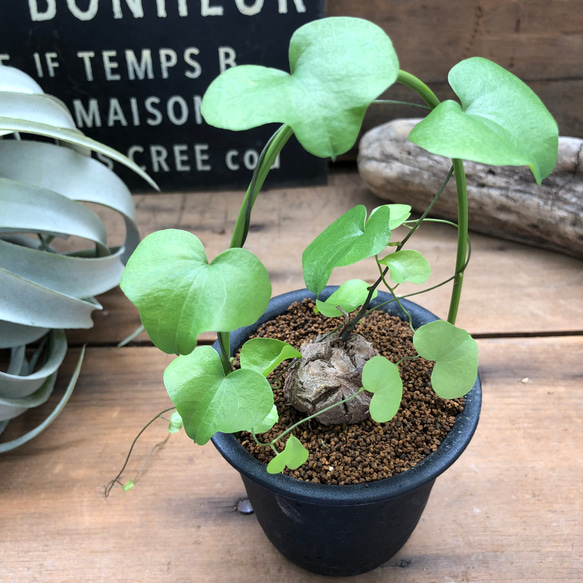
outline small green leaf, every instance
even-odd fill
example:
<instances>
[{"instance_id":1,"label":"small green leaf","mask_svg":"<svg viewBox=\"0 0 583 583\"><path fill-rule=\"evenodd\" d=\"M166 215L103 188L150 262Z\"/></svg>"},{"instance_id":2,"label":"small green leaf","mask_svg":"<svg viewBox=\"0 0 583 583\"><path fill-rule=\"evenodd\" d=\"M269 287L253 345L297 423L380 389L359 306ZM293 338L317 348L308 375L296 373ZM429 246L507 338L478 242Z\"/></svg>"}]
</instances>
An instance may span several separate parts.
<instances>
[{"instance_id":1,"label":"small green leaf","mask_svg":"<svg viewBox=\"0 0 583 583\"><path fill-rule=\"evenodd\" d=\"M245 249L235 248L226 250L209 263L202 242L195 236L185 231L169 229L153 233L144 239L130 258L122 276L120 285L123 291L139 310L143 323L154 344L167 353L189 354L194 348L199 335L206 331L231 331L237 328L253 324L265 311L271 295L271 286L267 271L257 257Z\"/></svg>"},{"instance_id":2,"label":"small green leaf","mask_svg":"<svg viewBox=\"0 0 583 583\"><path fill-rule=\"evenodd\" d=\"M362 383L365 390L373 393L369 408L372 419L380 423L388 421L394 417L397 413L402 399L403 386L398 367L384 357L379 355L372 358L367 362L363 368L362 377Z\"/></svg>"},{"instance_id":3,"label":"small green leaf","mask_svg":"<svg viewBox=\"0 0 583 583\"><path fill-rule=\"evenodd\" d=\"M460 62L449 72L449 82L462 104L449 100L441 103L410 132L409 140L435 154L497 166L529 166L538 184L551 173L556 162L558 147L558 126L544 105L529 87L514 75L498 65L486 59L475 57Z\"/></svg>"},{"instance_id":4,"label":"small green leaf","mask_svg":"<svg viewBox=\"0 0 583 583\"><path fill-rule=\"evenodd\" d=\"M279 340L268 338L255 338L246 342L241 349L240 360L241 364L241 368L254 370L266 377L280 364L284 361L291 358L299 358L302 356L300 352L287 343Z\"/></svg>"},{"instance_id":5,"label":"small green leaf","mask_svg":"<svg viewBox=\"0 0 583 583\"><path fill-rule=\"evenodd\" d=\"M402 204L385 204L387 205L382 205L373 209L370 214L369 219L380 209L386 207L390 210L389 226L392 231L397 228L403 224L410 216L411 212L411 206Z\"/></svg>"},{"instance_id":6,"label":"small green leaf","mask_svg":"<svg viewBox=\"0 0 583 583\"><path fill-rule=\"evenodd\" d=\"M376 255L385 249L390 240L390 208L386 205L382 206L366 221L367 209L362 205L357 205L336 220L319 235L305 250L302 257L304 280L308 289L317 295L324 289L334 268L351 265L363 259Z\"/></svg>"},{"instance_id":7,"label":"small green leaf","mask_svg":"<svg viewBox=\"0 0 583 583\"><path fill-rule=\"evenodd\" d=\"M305 463L309 456L309 452L295 436L290 435L286 443L284 450L271 460L267 467L267 472L271 474L276 474L281 472L287 467L292 470L296 469Z\"/></svg>"},{"instance_id":8,"label":"small green leaf","mask_svg":"<svg viewBox=\"0 0 583 583\"><path fill-rule=\"evenodd\" d=\"M125 483L123 487L125 493L126 492L127 492L134 487L134 480L132 479Z\"/></svg>"},{"instance_id":9,"label":"small green leaf","mask_svg":"<svg viewBox=\"0 0 583 583\"><path fill-rule=\"evenodd\" d=\"M334 292L324 301L316 300L317 309L326 317L337 317L343 315L336 306L339 306L344 312L349 313L364 303L368 297L370 284L362 280L355 279L349 280L341 284L338 289ZM379 293L375 290L371 299L374 299Z\"/></svg>"},{"instance_id":10,"label":"small green leaf","mask_svg":"<svg viewBox=\"0 0 583 583\"><path fill-rule=\"evenodd\" d=\"M395 283L403 283L407 281L418 284L425 283L429 278L431 274L431 268L427 259L419 252L412 250L401 250L389 254L378 262L389 267L389 273L391 280Z\"/></svg>"},{"instance_id":11,"label":"small green leaf","mask_svg":"<svg viewBox=\"0 0 583 583\"><path fill-rule=\"evenodd\" d=\"M435 361L431 379L433 389L440 398L451 399L461 397L470 391L476 381L478 369L478 347L474 339L464 330L441 320L422 325L414 334L413 343L419 355L426 359Z\"/></svg>"},{"instance_id":12,"label":"small green leaf","mask_svg":"<svg viewBox=\"0 0 583 583\"><path fill-rule=\"evenodd\" d=\"M318 19L299 28L291 38L289 52L291 74L279 70L251 65L244 65L228 69L212 82L203 98L201 112L207 123L224 129L243 130L274 122L287 124L292 128L298 140L307 151L319 157L334 157L348 151L356 141L365 112L370 103L396 81L399 69L398 59L389 38L381 28L366 20L343 17Z\"/></svg>"},{"instance_id":13,"label":"small green leaf","mask_svg":"<svg viewBox=\"0 0 583 583\"><path fill-rule=\"evenodd\" d=\"M168 433L177 433L183 427L183 422L181 417L178 411L174 411L171 416L168 429Z\"/></svg>"},{"instance_id":14,"label":"small green leaf","mask_svg":"<svg viewBox=\"0 0 583 583\"><path fill-rule=\"evenodd\" d=\"M276 405L274 404L270 413L266 416L264 420L257 424L249 430L252 433L257 434L264 433L270 430L278 421L279 417Z\"/></svg>"},{"instance_id":15,"label":"small green leaf","mask_svg":"<svg viewBox=\"0 0 583 583\"><path fill-rule=\"evenodd\" d=\"M273 408L273 392L267 380L259 373L253 370L239 369L225 376L220 358L217 352L211 346L200 346L188 355L178 357L165 369L164 382L169 395L183 420L186 434L199 445L203 445L217 432L232 433L248 429L263 421Z\"/></svg>"}]
</instances>

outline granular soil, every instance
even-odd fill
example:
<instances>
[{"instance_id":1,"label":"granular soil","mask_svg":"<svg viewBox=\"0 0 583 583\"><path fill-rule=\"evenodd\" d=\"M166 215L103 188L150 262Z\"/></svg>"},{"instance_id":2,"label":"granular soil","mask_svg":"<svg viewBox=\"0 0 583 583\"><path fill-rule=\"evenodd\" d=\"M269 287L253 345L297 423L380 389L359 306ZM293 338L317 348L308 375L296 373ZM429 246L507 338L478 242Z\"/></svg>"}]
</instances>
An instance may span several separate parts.
<instances>
[{"instance_id":1,"label":"granular soil","mask_svg":"<svg viewBox=\"0 0 583 583\"><path fill-rule=\"evenodd\" d=\"M445 400L437 397L430 385L432 363L420 358L406 359L415 354L412 342L413 333L409 325L398 318L377 310L358 323L355 331L370 341L379 352L393 362L404 359L399 366L403 382L403 398L398 414L387 423L377 423L369 418L361 423L324 426L313 419L294 429L293 433L310 452L308 461L296 470L285 469L284 473L305 481L333 485L356 484L380 480L400 473L414 466L437 448L453 426L456 416L463 409L464 399ZM253 336L281 339L299 349L301 344L340 327L342 319L330 319L314 313L314 302L310 299L291 305L287 312L263 324ZM259 436L262 443L267 443L305 416L286 402L282 388L285 363L270 376L280 420L270 431ZM238 437L242 445L259 460L267 464L275 455L271 448L256 444L250 433L244 432ZM275 445L281 451L285 443L285 438Z\"/></svg>"}]
</instances>

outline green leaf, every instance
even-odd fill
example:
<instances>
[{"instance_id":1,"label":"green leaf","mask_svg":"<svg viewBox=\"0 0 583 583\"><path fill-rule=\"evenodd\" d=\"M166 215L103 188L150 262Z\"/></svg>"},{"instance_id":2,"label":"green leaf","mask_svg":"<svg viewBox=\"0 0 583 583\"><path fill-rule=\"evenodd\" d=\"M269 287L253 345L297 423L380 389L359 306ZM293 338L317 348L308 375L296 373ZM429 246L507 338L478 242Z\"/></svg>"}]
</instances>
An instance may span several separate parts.
<instances>
[{"instance_id":1,"label":"green leaf","mask_svg":"<svg viewBox=\"0 0 583 583\"><path fill-rule=\"evenodd\" d=\"M131 479L125 483L123 487L124 492L127 492L133 488L135 484L133 479Z\"/></svg>"},{"instance_id":2,"label":"green leaf","mask_svg":"<svg viewBox=\"0 0 583 583\"><path fill-rule=\"evenodd\" d=\"M426 359L435 361L431 379L433 390L442 398L451 399L461 397L470 391L476 381L478 369L478 347L474 339L464 330L442 320L438 320L424 325L417 329L413 338L414 345L420 356Z\"/></svg>"},{"instance_id":3,"label":"green leaf","mask_svg":"<svg viewBox=\"0 0 583 583\"><path fill-rule=\"evenodd\" d=\"M253 324L265 311L271 295L271 286L267 271L257 257L247 250L236 248L226 250L209 263L202 242L195 236L185 231L171 229L153 233L144 239L130 258L121 279L120 287L138 309L144 325L154 344L164 351L170 353L188 354L195 348L198 335L206 331L217 331L228 332L240 327Z\"/></svg>"},{"instance_id":4,"label":"green leaf","mask_svg":"<svg viewBox=\"0 0 583 583\"><path fill-rule=\"evenodd\" d=\"M239 369L225 376L218 353L211 346L202 346L185 356L179 356L165 369L164 381L167 391L184 423L184 428L188 436L200 445L205 444L217 432L232 433L248 429L263 421L273 408L273 393L267 380L260 374L252 370Z\"/></svg>"},{"instance_id":5,"label":"green leaf","mask_svg":"<svg viewBox=\"0 0 583 583\"><path fill-rule=\"evenodd\" d=\"M544 105L531 89L518 78L498 65L486 59L475 57L460 62L449 72L449 83L462 102L444 101L439 105L410 132L409 140L435 154L497 166L529 166L538 184L551 173L556 162L558 147L558 129L555 121Z\"/></svg>"},{"instance_id":6,"label":"green leaf","mask_svg":"<svg viewBox=\"0 0 583 583\"><path fill-rule=\"evenodd\" d=\"M326 317L337 317L342 315L337 305L346 313L350 313L365 302L369 293L370 284L362 280L355 279L349 280L341 284L338 289L334 292L324 301L316 300L317 309ZM374 299L378 294L376 289L370 299Z\"/></svg>"},{"instance_id":7,"label":"green leaf","mask_svg":"<svg viewBox=\"0 0 583 583\"><path fill-rule=\"evenodd\" d=\"M309 452L295 436L290 435L286 443L284 450L271 460L267 467L267 472L271 474L276 474L281 472L287 467L292 470L296 469L305 463L309 456Z\"/></svg>"},{"instance_id":8,"label":"green leaf","mask_svg":"<svg viewBox=\"0 0 583 583\"><path fill-rule=\"evenodd\" d=\"M365 390L373 393L369 408L372 419L380 423L388 421L396 415L400 406L402 396L403 386L398 367L384 357L379 355L372 358L367 362L363 368L362 377L362 383Z\"/></svg>"},{"instance_id":9,"label":"green leaf","mask_svg":"<svg viewBox=\"0 0 583 583\"><path fill-rule=\"evenodd\" d=\"M366 222L367 209L362 205L357 205L336 220L319 235L305 250L302 257L304 280L308 289L317 295L324 289L334 268L353 264L363 259L376 255L386 248L390 240L390 208L386 205L381 206Z\"/></svg>"},{"instance_id":10,"label":"green leaf","mask_svg":"<svg viewBox=\"0 0 583 583\"><path fill-rule=\"evenodd\" d=\"M370 212L369 221L379 209L388 208L390 212L389 227L392 231L400 226L410 217L411 211L411 206L403 204L386 204L375 208Z\"/></svg>"},{"instance_id":11,"label":"green leaf","mask_svg":"<svg viewBox=\"0 0 583 583\"><path fill-rule=\"evenodd\" d=\"M266 416L264 420L253 426L249 431L252 433L257 434L264 433L270 430L277 422L279 418L278 411L276 405L274 404L270 413Z\"/></svg>"},{"instance_id":12,"label":"green leaf","mask_svg":"<svg viewBox=\"0 0 583 583\"><path fill-rule=\"evenodd\" d=\"M301 358L301 353L292 346L285 342L279 340L268 338L255 338L246 342L241 349L240 360L242 368L255 370L266 377L280 364L284 361L291 358Z\"/></svg>"},{"instance_id":13,"label":"green leaf","mask_svg":"<svg viewBox=\"0 0 583 583\"><path fill-rule=\"evenodd\" d=\"M178 411L174 411L171 416L168 429L168 433L177 433L183 427L183 422L181 417Z\"/></svg>"},{"instance_id":14,"label":"green leaf","mask_svg":"<svg viewBox=\"0 0 583 583\"><path fill-rule=\"evenodd\" d=\"M274 122L287 124L291 127L302 146L309 152L320 157L334 157L348 151L356 141L364 115L369 104L396 81L399 69L398 59L389 38L381 28L370 22L356 18L338 17L317 20L300 27L291 38L289 52L291 74L279 70L251 65L244 65L228 69L212 82L203 98L201 112L207 123L224 129L243 130Z\"/></svg>"},{"instance_id":15,"label":"green leaf","mask_svg":"<svg viewBox=\"0 0 583 583\"><path fill-rule=\"evenodd\" d=\"M401 250L390 254L379 260L380 263L389 267L389 273L391 280L395 283L403 283L407 281L418 284L425 283L429 278L431 274L431 268L427 259L419 252L412 250Z\"/></svg>"}]
</instances>

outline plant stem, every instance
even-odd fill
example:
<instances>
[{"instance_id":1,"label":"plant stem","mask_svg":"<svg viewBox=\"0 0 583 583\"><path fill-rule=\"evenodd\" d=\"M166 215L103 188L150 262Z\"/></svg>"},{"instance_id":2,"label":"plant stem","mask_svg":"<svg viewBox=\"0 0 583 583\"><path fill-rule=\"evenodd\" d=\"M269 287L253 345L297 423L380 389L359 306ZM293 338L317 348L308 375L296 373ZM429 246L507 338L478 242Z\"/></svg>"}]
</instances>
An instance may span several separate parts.
<instances>
[{"instance_id":1,"label":"plant stem","mask_svg":"<svg viewBox=\"0 0 583 583\"><path fill-rule=\"evenodd\" d=\"M346 342L353 331L358 321L368 313L368 308L374 292L379 285L383 282L391 289L384 279L388 271L388 267L381 271L381 273L379 277L369 289L369 294L354 319L346 325L341 337L342 341ZM397 247L396 251L400 251L405 244L426 218L426 217L439 198L449 181L453 173L453 167L452 167L442 185L429 205L421 216L414 223L410 231ZM393 294L395 298L397 297Z\"/></svg>"},{"instance_id":2,"label":"plant stem","mask_svg":"<svg viewBox=\"0 0 583 583\"><path fill-rule=\"evenodd\" d=\"M406 235L396 248L396 252L397 251L401 250L414 233L426 219L431 210L436 203L449 182L454 171L453 167L452 167L443 183L431 202L420 217L417 219L411 228L410 232Z\"/></svg>"},{"instance_id":3,"label":"plant stem","mask_svg":"<svg viewBox=\"0 0 583 583\"><path fill-rule=\"evenodd\" d=\"M439 105L440 101L427 85L426 85L419 79L406 71L400 70L398 74L397 81L405 85L417 93L427 104L432 110Z\"/></svg>"},{"instance_id":4,"label":"plant stem","mask_svg":"<svg viewBox=\"0 0 583 583\"><path fill-rule=\"evenodd\" d=\"M426 105L415 103L405 101L395 100L385 100L377 99L372 103L380 105L400 105L424 109L432 109Z\"/></svg>"},{"instance_id":5,"label":"plant stem","mask_svg":"<svg viewBox=\"0 0 583 583\"><path fill-rule=\"evenodd\" d=\"M448 323L455 324L460 301L463 282L464 271L467 264L467 252L469 220L466 179L463 163L461 159L453 159L454 173L455 173L458 204L458 232L456 262L455 273L448 315Z\"/></svg>"},{"instance_id":6,"label":"plant stem","mask_svg":"<svg viewBox=\"0 0 583 583\"><path fill-rule=\"evenodd\" d=\"M244 246L249 229L252 208L267 176L277 157L293 133L291 127L283 124L273 135L262 150L252 176L251 181L244 197L234 229L230 245L231 248L240 248ZM230 337L229 332L218 332L219 350L223 370L226 376L233 370L230 361Z\"/></svg>"},{"instance_id":7,"label":"plant stem","mask_svg":"<svg viewBox=\"0 0 583 583\"><path fill-rule=\"evenodd\" d=\"M104 493L107 498L109 494L114 485L117 483L121 485L120 479L122 475L126 468L135 446L137 442L141 436L146 430L150 426L158 419L162 417L166 413L170 411L175 410L175 406L167 408L159 413L148 422L139 432L134 439L131 445L123 465L121 469L113 480L112 479L106 487Z\"/></svg>"},{"instance_id":8,"label":"plant stem","mask_svg":"<svg viewBox=\"0 0 583 583\"><path fill-rule=\"evenodd\" d=\"M448 320L451 324L455 324L460 301L463 279L463 273L466 265L468 232L468 211L466 178L462 160L452 159L456 183L458 206L458 235L455 272L453 288L451 293ZM413 75L404 71L399 71L398 81L415 91L432 109L438 106L440 102L433 92L421 81Z\"/></svg>"},{"instance_id":9,"label":"plant stem","mask_svg":"<svg viewBox=\"0 0 583 583\"><path fill-rule=\"evenodd\" d=\"M232 372L232 368L230 358L230 332L218 332L217 337L219 345L219 354L221 362L225 376Z\"/></svg>"},{"instance_id":10,"label":"plant stem","mask_svg":"<svg viewBox=\"0 0 583 583\"><path fill-rule=\"evenodd\" d=\"M293 133L293 130L288 125L282 125L274 134L267 143L261 153L256 166L249 186L244 197L237 220L235 224L230 246L231 248L244 246L245 241L249 230L251 211L258 194L267 176L277 157Z\"/></svg>"}]
</instances>

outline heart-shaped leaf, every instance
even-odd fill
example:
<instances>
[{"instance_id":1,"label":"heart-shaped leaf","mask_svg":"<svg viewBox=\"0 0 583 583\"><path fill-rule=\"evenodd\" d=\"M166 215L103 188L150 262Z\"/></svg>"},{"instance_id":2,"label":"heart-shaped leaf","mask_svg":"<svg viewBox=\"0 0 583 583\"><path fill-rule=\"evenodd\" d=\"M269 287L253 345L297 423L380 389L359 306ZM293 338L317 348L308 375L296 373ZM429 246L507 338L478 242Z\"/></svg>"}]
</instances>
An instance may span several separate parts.
<instances>
[{"instance_id":1,"label":"heart-shaped leaf","mask_svg":"<svg viewBox=\"0 0 583 583\"><path fill-rule=\"evenodd\" d=\"M401 250L390 254L379 260L380 263L389 267L389 274L392 281L396 283L403 283L407 281L418 284L425 283L429 278L431 274L431 268L427 259L419 252L412 250Z\"/></svg>"},{"instance_id":2,"label":"heart-shaped leaf","mask_svg":"<svg viewBox=\"0 0 583 583\"><path fill-rule=\"evenodd\" d=\"M279 70L251 65L244 65L228 69L212 82L203 97L201 112L207 123L224 129L243 130L274 122L287 124L292 128L298 140L307 151L319 157L334 157L349 150L356 140L366 110L369 104L396 81L399 69L398 59L389 38L379 26L365 20L345 17L318 19L299 28L291 38L289 52L291 74Z\"/></svg>"},{"instance_id":3,"label":"heart-shaped leaf","mask_svg":"<svg viewBox=\"0 0 583 583\"><path fill-rule=\"evenodd\" d=\"M390 212L389 223L390 230L393 230L402 225L411 215L411 206L403 204L387 204L374 208L371 212L368 220L370 220L379 209L388 208Z\"/></svg>"},{"instance_id":4,"label":"heart-shaped leaf","mask_svg":"<svg viewBox=\"0 0 583 583\"><path fill-rule=\"evenodd\" d=\"M278 411L276 405L274 404L270 413L266 416L264 420L255 425L251 429L247 430L255 434L265 433L271 429L279 419Z\"/></svg>"},{"instance_id":5,"label":"heart-shaped leaf","mask_svg":"<svg viewBox=\"0 0 583 583\"><path fill-rule=\"evenodd\" d=\"M403 386L398 367L384 357L379 355L368 360L363 368L362 377L362 384L365 390L373 393L369 408L372 419L380 423L388 421L397 414L402 398Z\"/></svg>"},{"instance_id":6,"label":"heart-shaped leaf","mask_svg":"<svg viewBox=\"0 0 583 583\"><path fill-rule=\"evenodd\" d=\"M453 101L445 101L440 104L410 132L409 140L435 154L498 166L529 166L538 184L550 174L556 162L558 147L558 129L555 121L544 105L529 87L514 75L498 65L486 59L475 57L460 62L450 70L448 79L451 86L460 99L461 105Z\"/></svg>"},{"instance_id":7,"label":"heart-shaped leaf","mask_svg":"<svg viewBox=\"0 0 583 583\"><path fill-rule=\"evenodd\" d=\"M120 287L138 309L144 325L154 344L162 350L169 353L187 354L195 348L198 335L206 331L228 332L240 327L253 324L265 311L271 295L271 286L267 271L257 257L247 250L236 248L226 250L209 263L202 242L195 236L185 231L171 229L153 233L144 239L130 258L121 279Z\"/></svg>"},{"instance_id":8,"label":"heart-shaped leaf","mask_svg":"<svg viewBox=\"0 0 583 583\"><path fill-rule=\"evenodd\" d=\"M184 423L184 428L188 436L198 444L203 445L217 432L232 433L250 428L263 421L273 408L273 391L265 377L256 371L239 369L225 376L220 358L217 352L211 346L201 346L189 354L177 357L165 370L164 381L167 391Z\"/></svg>"},{"instance_id":9,"label":"heart-shaped leaf","mask_svg":"<svg viewBox=\"0 0 583 583\"><path fill-rule=\"evenodd\" d=\"M346 313L350 313L365 302L369 293L370 284L362 280L355 279L349 280L341 284L338 289L334 292L324 301L316 300L317 310L327 317L337 317L343 315L338 306ZM375 290L371 298L374 299L379 293Z\"/></svg>"},{"instance_id":10,"label":"heart-shaped leaf","mask_svg":"<svg viewBox=\"0 0 583 583\"><path fill-rule=\"evenodd\" d=\"M241 349L240 358L241 368L254 370L266 377L280 364L284 361L291 358L301 358L301 353L292 346L283 341L269 338L255 338L245 342Z\"/></svg>"},{"instance_id":11,"label":"heart-shaped leaf","mask_svg":"<svg viewBox=\"0 0 583 583\"><path fill-rule=\"evenodd\" d=\"M295 436L290 435L286 443L284 450L271 460L267 467L267 472L271 474L276 474L281 472L287 467L292 470L296 469L306 462L309 456L309 452Z\"/></svg>"},{"instance_id":12,"label":"heart-shaped leaf","mask_svg":"<svg viewBox=\"0 0 583 583\"><path fill-rule=\"evenodd\" d=\"M168 433L177 433L183 426L183 422L181 417L178 411L174 411L171 416L168 429Z\"/></svg>"},{"instance_id":13,"label":"heart-shaped leaf","mask_svg":"<svg viewBox=\"0 0 583 583\"><path fill-rule=\"evenodd\" d=\"M478 347L474 339L464 330L445 321L439 320L424 325L417 329L413 338L414 345L419 355L425 359L435 361L431 379L433 389L440 398L451 399L461 397L470 391L476 381L478 368Z\"/></svg>"},{"instance_id":14,"label":"heart-shaped leaf","mask_svg":"<svg viewBox=\"0 0 583 583\"><path fill-rule=\"evenodd\" d=\"M303 272L306 286L309 290L318 295L325 287L334 268L349 265L379 253L389 244L391 231L390 226L390 210L387 205L381 206L366 222L367 210L363 205L357 205L340 217L320 234L305 250L302 257Z\"/></svg>"}]
</instances>

